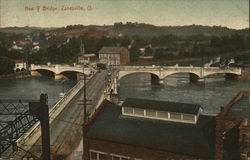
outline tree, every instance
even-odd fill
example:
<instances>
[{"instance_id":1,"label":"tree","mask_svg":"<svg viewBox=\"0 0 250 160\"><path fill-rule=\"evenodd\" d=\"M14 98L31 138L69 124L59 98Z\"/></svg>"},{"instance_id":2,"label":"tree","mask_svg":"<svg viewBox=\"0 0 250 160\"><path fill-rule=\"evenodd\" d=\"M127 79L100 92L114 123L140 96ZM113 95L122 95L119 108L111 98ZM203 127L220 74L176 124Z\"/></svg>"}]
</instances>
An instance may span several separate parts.
<instances>
[{"instance_id":1,"label":"tree","mask_svg":"<svg viewBox=\"0 0 250 160\"><path fill-rule=\"evenodd\" d=\"M2 57L4 56L0 57L0 67L1 65L0 70L0 75L6 75L12 73L13 73L14 65L15 65L13 61L7 57Z\"/></svg>"},{"instance_id":2,"label":"tree","mask_svg":"<svg viewBox=\"0 0 250 160\"><path fill-rule=\"evenodd\" d=\"M46 36L45 36L44 32L40 32L39 37L40 42L41 41L45 41L46 40Z\"/></svg>"},{"instance_id":3,"label":"tree","mask_svg":"<svg viewBox=\"0 0 250 160\"><path fill-rule=\"evenodd\" d=\"M161 59L165 58L164 55L164 49L162 48L158 49L155 51L155 59Z\"/></svg>"},{"instance_id":4,"label":"tree","mask_svg":"<svg viewBox=\"0 0 250 160\"><path fill-rule=\"evenodd\" d=\"M139 47L138 47L135 45L134 45L129 49L130 55L130 61L133 62L138 61L139 57Z\"/></svg>"},{"instance_id":5,"label":"tree","mask_svg":"<svg viewBox=\"0 0 250 160\"><path fill-rule=\"evenodd\" d=\"M152 54L153 52L152 48L151 47L147 47L146 46L145 51L146 56L148 54Z\"/></svg>"},{"instance_id":6,"label":"tree","mask_svg":"<svg viewBox=\"0 0 250 160\"><path fill-rule=\"evenodd\" d=\"M130 40L128 36L124 36L121 40L120 44L121 42L121 46L125 47L129 47L127 46L129 45L131 40Z\"/></svg>"}]
</instances>

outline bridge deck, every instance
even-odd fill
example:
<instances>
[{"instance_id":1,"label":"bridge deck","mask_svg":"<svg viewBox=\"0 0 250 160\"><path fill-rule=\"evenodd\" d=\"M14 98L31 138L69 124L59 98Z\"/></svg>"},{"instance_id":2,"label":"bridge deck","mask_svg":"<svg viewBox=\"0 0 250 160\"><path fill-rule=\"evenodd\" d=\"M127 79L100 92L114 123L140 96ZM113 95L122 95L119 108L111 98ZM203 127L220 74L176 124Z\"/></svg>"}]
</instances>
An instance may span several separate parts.
<instances>
[{"instance_id":1,"label":"bridge deck","mask_svg":"<svg viewBox=\"0 0 250 160\"><path fill-rule=\"evenodd\" d=\"M82 88L77 94L73 96L69 103L65 103L62 110L58 115L54 115L50 116L51 126L50 125L51 139L51 148L53 154L68 154L77 146L80 141L82 133L82 129L81 125L83 122L83 105L79 105L79 100L83 99ZM105 88L105 77L107 73L105 71L98 73L92 77L91 81L87 82L87 99L93 100L87 108L89 112L93 112L99 100L103 98L103 92ZM41 154L41 140L40 135L38 132L38 137L34 137L27 140L25 144L20 143L21 147L26 149L38 156L42 155ZM14 159L20 159L20 156L15 155ZM5 156L10 156L9 154ZM36 142L33 141L36 140Z\"/></svg>"}]
</instances>

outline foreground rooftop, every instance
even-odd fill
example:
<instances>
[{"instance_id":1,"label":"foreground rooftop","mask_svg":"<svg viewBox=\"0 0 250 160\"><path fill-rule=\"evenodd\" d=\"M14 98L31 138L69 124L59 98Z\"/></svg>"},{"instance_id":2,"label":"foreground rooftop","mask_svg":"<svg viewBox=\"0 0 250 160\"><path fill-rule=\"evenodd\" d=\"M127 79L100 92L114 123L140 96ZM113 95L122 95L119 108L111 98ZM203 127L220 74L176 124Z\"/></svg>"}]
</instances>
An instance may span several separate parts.
<instances>
[{"instance_id":1,"label":"foreground rooftop","mask_svg":"<svg viewBox=\"0 0 250 160\"><path fill-rule=\"evenodd\" d=\"M122 107L105 100L100 107L102 107L101 111L89 129L87 135L88 138L130 145L164 151L189 155L206 158L214 158L215 134L215 118L211 116L200 115L200 116L196 124L184 123L139 117L129 116L122 114ZM194 107L191 113L196 113L196 107ZM131 101L129 100L123 105L127 106ZM149 105L145 100L145 104Z\"/></svg>"}]
</instances>

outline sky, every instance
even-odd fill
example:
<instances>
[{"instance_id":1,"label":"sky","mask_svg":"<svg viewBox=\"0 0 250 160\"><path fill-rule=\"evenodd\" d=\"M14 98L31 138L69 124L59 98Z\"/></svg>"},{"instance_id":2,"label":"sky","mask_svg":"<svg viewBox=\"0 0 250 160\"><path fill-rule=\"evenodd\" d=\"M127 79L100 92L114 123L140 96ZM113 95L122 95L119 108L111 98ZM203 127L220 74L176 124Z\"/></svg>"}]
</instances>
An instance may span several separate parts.
<instances>
[{"instance_id":1,"label":"sky","mask_svg":"<svg viewBox=\"0 0 250 160\"><path fill-rule=\"evenodd\" d=\"M116 22L134 22L151 24L159 26L176 26L197 24L195 25L224 26L236 29L249 28L249 0L0 0L0 27L19 26L55 27L60 27L68 25L80 24L87 25L111 25ZM70 11L68 8L64 7L72 7ZM48 10L52 7L55 10Z\"/></svg>"}]
</instances>

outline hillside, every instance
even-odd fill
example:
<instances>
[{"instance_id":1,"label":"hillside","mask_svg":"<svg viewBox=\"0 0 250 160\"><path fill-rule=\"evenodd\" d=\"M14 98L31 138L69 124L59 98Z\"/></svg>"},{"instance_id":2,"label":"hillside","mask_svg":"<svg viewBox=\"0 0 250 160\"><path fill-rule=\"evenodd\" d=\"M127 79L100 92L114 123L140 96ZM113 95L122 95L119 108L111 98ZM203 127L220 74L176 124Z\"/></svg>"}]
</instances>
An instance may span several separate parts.
<instances>
[{"instance_id":1,"label":"hillside","mask_svg":"<svg viewBox=\"0 0 250 160\"><path fill-rule=\"evenodd\" d=\"M195 25L183 26L155 26L147 24L128 23L126 24L116 23L113 27L115 31L123 33L125 35L131 36L136 35L146 37L151 37L163 35L168 35L170 34L175 35L181 37L186 37L195 35L216 36L227 36L233 34L238 34L246 36L249 36L249 28L247 29L238 30L220 26L212 26L214 27L208 26Z\"/></svg>"},{"instance_id":2,"label":"hillside","mask_svg":"<svg viewBox=\"0 0 250 160\"><path fill-rule=\"evenodd\" d=\"M44 31L48 31L56 29L54 28L49 28L33 27L29 27L25 26L27 27L12 27L0 28L0 32L2 32L12 34L27 34L39 32Z\"/></svg>"},{"instance_id":3,"label":"hillside","mask_svg":"<svg viewBox=\"0 0 250 160\"><path fill-rule=\"evenodd\" d=\"M171 34L180 37L185 37L198 35L211 36L227 36L233 34L237 34L245 36L249 36L249 28L238 30L220 26L206 26L198 25L176 26L156 26L149 24L145 24L133 23L127 22L126 24L118 23L113 24L115 25L103 26L91 25L87 26L81 25L70 25L65 27L57 28L51 28L29 27L14 27L0 28L0 32L11 33L19 33L28 34L38 32L46 32L50 31L57 32L69 32L71 33L78 30L84 30L86 31L91 30L92 32L95 30L99 30L106 31L112 33L121 33L124 35L131 37L137 35L141 37L152 37L165 35L169 35Z\"/></svg>"}]
</instances>

